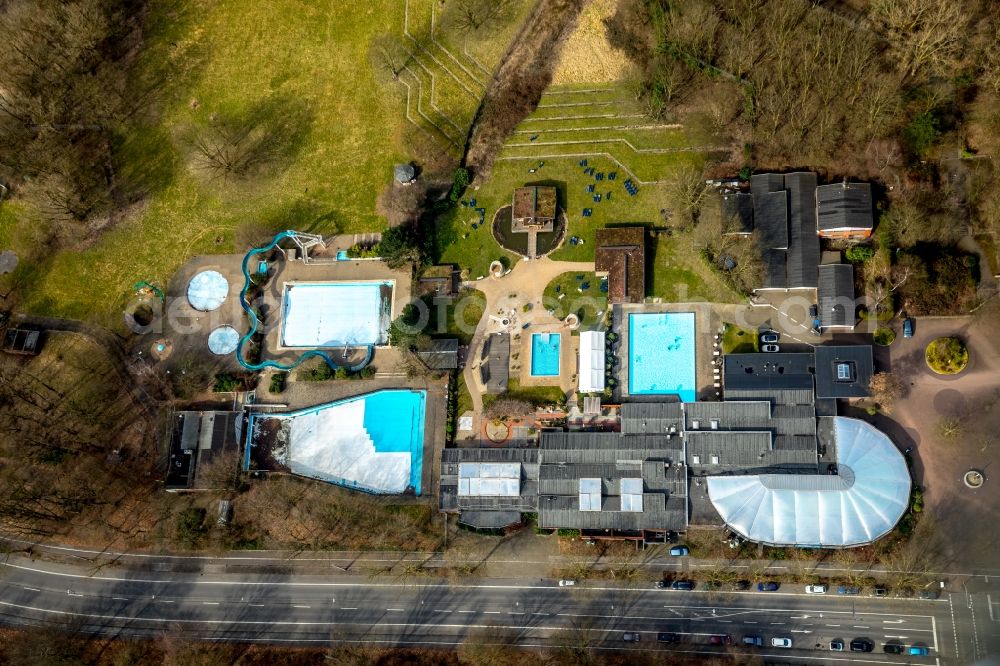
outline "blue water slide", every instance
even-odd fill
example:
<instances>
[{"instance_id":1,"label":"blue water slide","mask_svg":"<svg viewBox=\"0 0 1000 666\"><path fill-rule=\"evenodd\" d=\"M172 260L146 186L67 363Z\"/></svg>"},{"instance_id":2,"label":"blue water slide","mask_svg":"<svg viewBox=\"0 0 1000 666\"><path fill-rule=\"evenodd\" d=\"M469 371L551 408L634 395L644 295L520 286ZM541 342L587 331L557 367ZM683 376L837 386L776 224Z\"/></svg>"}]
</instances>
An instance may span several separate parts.
<instances>
[{"instance_id":1,"label":"blue water slide","mask_svg":"<svg viewBox=\"0 0 1000 666\"><path fill-rule=\"evenodd\" d=\"M250 329L240 340L236 351L237 359L241 366L247 370L255 372L268 368L272 368L283 371L291 371L310 358L317 357L321 358L334 370L339 367L336 363L326 352L319 350L310 350L305 352L291 364L268 360L264 360L258 363L251 363L245 360L243 352L246 344L256 332L261 323L259 317L247 300L246 295L252 283L248 267L255 256L268 252L276 247L284 239L297 237L297 232L290 230L277 233L269 244L261 247L252 249L245 255L242 264L242 270L244 277L244 284L239 296L240 304L250 320ZM350 372L358 372L367 366L373 358L374 352L374 345L369 344L364 358L356 365L349 368Z\"/></svg>"}]
</instances>

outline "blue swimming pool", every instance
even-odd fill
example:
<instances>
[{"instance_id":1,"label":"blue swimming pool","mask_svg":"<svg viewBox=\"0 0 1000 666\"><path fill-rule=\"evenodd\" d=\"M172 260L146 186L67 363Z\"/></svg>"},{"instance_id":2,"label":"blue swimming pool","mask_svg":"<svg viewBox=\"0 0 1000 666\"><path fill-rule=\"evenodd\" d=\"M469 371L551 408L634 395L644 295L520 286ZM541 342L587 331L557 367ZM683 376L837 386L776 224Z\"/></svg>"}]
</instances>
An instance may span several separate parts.
<instances>
[{"instance_id":1,"label":"blue swimming pool","mask_svg":"<svg viewBox=\"0 0 1000 666\"><path fill-rule=\"evenodd\" d=\"M634 313L629 315L629 393L635 395L657 395L676 394L684 402L693 402L696 398L695 313Z\"/></svg>"},{"instance_id":2,"label":"blue swimming pool","mask_svg":"<svg viewBox=\"0 0 1000 666\"><path fill-rule=\"evenodd\" d=\"M291 472L353 489L380 494L400 494L411 488L416 495L421 495L422 462L425 425L426 392L421 390L388 389L284 414L254 414L250 416L248 441L243 468L251 470L252 462L275 458ZM276 446L267 440L267 432L283 432Z\"/></svg>"},{"instance_id":3,"label":"blue swimming pool","mask_svg":"<svg viewBox=\"0 0 1000 666\"><path fill-rule=\"evenodd\" d=\"M379 345L387 343L393 282L371 282L286 283L283 292L281 344L285 347L322 348L363 345Z\"/></svg>"},{"instance_id":4,"label":"blue swimming pool","mask_svg":"<svg viewBox=\"0 0 1000 666\"><path fill-rule=\"evenodd\" d=\"M543 377L558 376L560 372L560 352L561 336L557 333L536 333L532 335L531 362L530 375L536 377Z\"/></svg>"}]
</instances>

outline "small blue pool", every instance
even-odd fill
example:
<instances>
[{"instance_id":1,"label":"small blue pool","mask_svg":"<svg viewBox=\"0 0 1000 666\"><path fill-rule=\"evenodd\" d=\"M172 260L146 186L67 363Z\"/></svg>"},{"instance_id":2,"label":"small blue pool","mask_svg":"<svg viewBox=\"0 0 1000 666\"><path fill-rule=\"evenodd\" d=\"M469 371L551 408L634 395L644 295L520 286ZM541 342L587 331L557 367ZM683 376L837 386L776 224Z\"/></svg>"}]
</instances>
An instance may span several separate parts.
<instances>
[{"instance_id":1,"label":"small blue pool","mask_svg":"<svg viewBox=\"0 0 1000 666\"><path fill-rule=\"evenodd\" d=\"M558 376L560 372L560 352L561 336L557 333L536 333L532 335L531 362L530 375L536 377L543 377Z\"/></svg>"},{"instance_id":2,"label":"small blue pool","mask_svg":"<svg viewBox=\"0 0 1000 666\"><path fill-rule=\"evenodd\" d=\"M684 402L694 402L696 397L695 313L634 313L629 315L629 393L633 395L659 395L676 394Z\"/></svg>"}]
</instances>

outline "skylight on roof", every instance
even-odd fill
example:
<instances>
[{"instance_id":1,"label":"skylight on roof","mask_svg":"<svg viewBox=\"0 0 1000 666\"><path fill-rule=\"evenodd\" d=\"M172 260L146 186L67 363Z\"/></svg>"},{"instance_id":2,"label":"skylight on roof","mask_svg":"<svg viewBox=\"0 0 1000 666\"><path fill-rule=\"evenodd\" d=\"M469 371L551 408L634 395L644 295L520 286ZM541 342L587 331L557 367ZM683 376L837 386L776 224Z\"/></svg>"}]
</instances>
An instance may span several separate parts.
<instances>
[{"instance_id":1,"label":"skylight on roof","mask_svg":"<svg viewBox=\"0 0 1000 666\"><path fill-rule=\"evenodd\" d=\"M579 504L580 511L601 511L602 488L600 478L581 478L579 482Z\"/></svg>"},{"instance_id":2,"label":"skylight on roof","mask_svg":"<svg viewBox=\"0 0 1000 666\"><path fill-rule=\"evenodd\" d=\"M621 511L640 512L643 510L643 482L641 478L622 478L620 482Z\"/></svg>"}]
</instances>

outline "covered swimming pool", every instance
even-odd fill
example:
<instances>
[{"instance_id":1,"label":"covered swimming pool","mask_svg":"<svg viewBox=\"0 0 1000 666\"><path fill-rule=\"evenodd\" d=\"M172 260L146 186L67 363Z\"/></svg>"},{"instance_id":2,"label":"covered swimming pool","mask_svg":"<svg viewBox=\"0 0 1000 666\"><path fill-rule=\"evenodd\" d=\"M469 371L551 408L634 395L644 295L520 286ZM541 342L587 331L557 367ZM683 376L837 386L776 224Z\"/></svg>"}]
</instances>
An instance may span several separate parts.
<instances>
[{"instance_id":1,"label":"covered swimming pool","mask_svg":"<svg viewBox=\"0 0 1000 666\"><path fill-rule=\"evenodd\" d=\"M553 377L560 375L560 357L561 337L559 333L543 333L532 334L530 375L534 377Z\"/></svg>"},{"instance_id":2,"label":"covered swimming pool","mask_svg":"<svg viewBox=\"0 0 1000 666\"><path fill-rule=\"evenodd\" d=\"M391 281L369 282L294 282L285 284L282 299L282 313L281 346L289 348L324 348L369 345L384 345L387 341L390 322L393 285Z\"/></svg>"},{"instance_id":3,"label":"covered swimming pool","mask_svg":"<svg viewBox=\"0 0 1000 666\"><path fill-rule=\"evenodd\" d=\"M670 313L633 313L629 315L628 338L629 374L628 379L629 393L633 395L663 395L676 394L683 402L693 402L696 398L695 314L687 312Z\"/></svg>"},{"instance_id":4,"label":"covered swimming pool","mask_svg":"<svg viewBox=\"0 0 1000 666\"><path fill-rule=\"evenodd\" d=\"M418 496L421 492L421 486L426 390L390 389L367 394L284 414L252 414L248 429L250 433L244 459L244 469L250 469L252 460L272 459L293 473L350 488L378 494L401 494L410 489Z\"/></svg>"}]
</instances>

